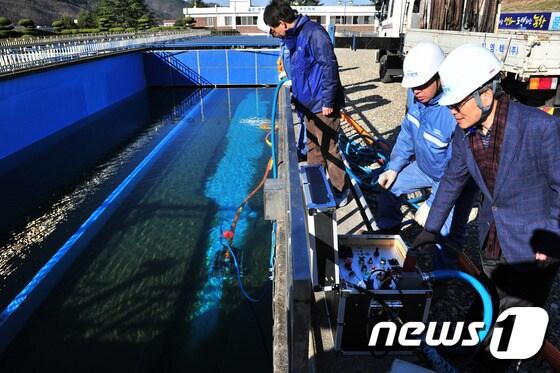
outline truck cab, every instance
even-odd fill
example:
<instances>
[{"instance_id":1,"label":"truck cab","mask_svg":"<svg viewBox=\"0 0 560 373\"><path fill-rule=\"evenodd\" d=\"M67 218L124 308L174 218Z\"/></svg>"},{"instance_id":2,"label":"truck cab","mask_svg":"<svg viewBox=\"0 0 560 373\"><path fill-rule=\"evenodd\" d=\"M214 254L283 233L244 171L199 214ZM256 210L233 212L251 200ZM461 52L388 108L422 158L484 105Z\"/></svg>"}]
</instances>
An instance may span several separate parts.
<instances>
[{"instance_id":1,"label":"truck cab","mask_svg":"<svg viewBox=\"0 0 560 373\"><path fill-rule=\"evenodd\" d=\"M378 37L387 39L383 48L378 49L376 59L380 66L379 71L380 80L385 83L392 82L394 78L402 75L402 48L408 25L411 27L421 27L421 17L420 10L421 6L427 0L380 0L375 3L379 10L380 25L378 31Z\"/></svg>"}]
</instances>

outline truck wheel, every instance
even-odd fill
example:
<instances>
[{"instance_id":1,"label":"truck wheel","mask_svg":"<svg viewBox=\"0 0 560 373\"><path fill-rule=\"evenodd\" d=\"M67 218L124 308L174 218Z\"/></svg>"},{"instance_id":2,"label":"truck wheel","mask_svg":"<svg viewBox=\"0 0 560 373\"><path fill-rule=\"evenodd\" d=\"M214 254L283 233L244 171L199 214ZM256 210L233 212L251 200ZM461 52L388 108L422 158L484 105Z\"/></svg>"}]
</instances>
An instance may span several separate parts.
<instances>
[{"instance_id":1,"label":"truck wheel","mask_svg":"<svg viewBox=\"0 0 560 373\"><path fill-rule=\"evenodd\" d=\"M387 72L387 64L388 56L384 55L380 58L379 63L379 77L381 82L385 83L389 83L393 81L393 77Z\"/></svg>"}]
</instances>

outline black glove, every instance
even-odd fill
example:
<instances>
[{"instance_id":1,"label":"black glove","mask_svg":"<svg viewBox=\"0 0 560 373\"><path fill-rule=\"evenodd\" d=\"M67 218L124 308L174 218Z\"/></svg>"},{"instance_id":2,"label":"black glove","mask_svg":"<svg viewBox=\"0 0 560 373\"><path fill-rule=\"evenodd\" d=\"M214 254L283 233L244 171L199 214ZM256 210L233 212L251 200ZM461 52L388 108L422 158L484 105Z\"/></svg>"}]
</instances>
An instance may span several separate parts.
<instances>
[{"instance_id":1,"label":"black glove","mask_svg":"<svg viewBox=\"0 0 560 373\"><path fill-rule=\"evenodd\" d=\"M438 242L439 242L439 235L425 230L421 230L423 231L417 236L412 245L413 250L414 249L418 249L425 245L430 244L434 244Z\"/></svg>"}]
</instances>

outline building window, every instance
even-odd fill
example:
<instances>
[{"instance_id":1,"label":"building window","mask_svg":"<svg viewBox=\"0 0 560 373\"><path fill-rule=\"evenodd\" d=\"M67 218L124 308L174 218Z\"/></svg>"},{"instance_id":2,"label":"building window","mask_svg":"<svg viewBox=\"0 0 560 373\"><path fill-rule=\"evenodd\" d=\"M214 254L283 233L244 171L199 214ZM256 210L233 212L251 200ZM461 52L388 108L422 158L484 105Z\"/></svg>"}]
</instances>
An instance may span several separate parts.
<instances>
[{"instance_id":1,"label":"building window","mask_svg":"<svg viewBox=\"0 0 560 373\"><path fill-rule=\"evenodd\" d=\"M320 18L320 22L322 25L326 25L326 16L321 16Z\"/></svg>"},{"instance_id":2,"label":"building window","mask_svg":"<svg viewBox=\"0 0 560 373\"><path fill-rule=\"evenodd\" d=\"M240 16L236 17L236 25L256 25L257 23L257 16Z\"/></svg>"},{"instance_id":3,"label":"building window","mask_svg":"<svg viewBox=\"0 0 560 373\"><path fill-rule=\"evenodd\" d=\"M213 26L215 25L215 21L214 17L206 17L206 25L209 26Z\"/></svg>"},{"instance_id":4,"label":"building window","mask_svg":"<svg viewBox=\"0 0 560 373\"><path fill-rule=\"evenodd\" d=\"M342 24L344 23L343 16L335 16L335 23L338 24Z\"/></svg>"},{"instance_id":5,"label":"building window","mask_svg":"<svg viewBox=\"0 0 560 373\"><path fill-rule=\"evenodd\" d=\"M232 17L230 16L226 16L224 20L225 22L225 26L231 26L232 24Z\"/></svg>"}]
</instances>

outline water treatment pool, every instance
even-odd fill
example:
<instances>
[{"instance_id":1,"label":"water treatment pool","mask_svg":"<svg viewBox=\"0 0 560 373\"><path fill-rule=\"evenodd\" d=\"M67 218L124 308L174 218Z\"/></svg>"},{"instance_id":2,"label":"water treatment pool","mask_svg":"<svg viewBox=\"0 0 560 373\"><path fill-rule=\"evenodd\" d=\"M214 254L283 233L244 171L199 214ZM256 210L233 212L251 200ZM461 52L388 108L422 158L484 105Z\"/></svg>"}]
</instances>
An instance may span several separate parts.
<instances>
[{"instance_id":1,"label":"water treatment pool","mask_svg":"<svg viewBox=\"0 0 560 373\"><path fill-rule=\"evenodd\" d=\"M160 138L174 129L178 131L80 256L1 357L0 371L104 371L237 372L266 372L272 369L271 352L272 326L270 282L268 276L271 224L262 218L262 194L257 194L244 210L237 228L234 244L238 250L245 287L253 297L262 297L261 303L253 304L242 298L232 268L222 265L221 231L228 228L239 204L260 180L271 152L265 142L266 131L261 124L269 122L273 93L272 89L232 88L211 90L203 99L190 101L191 108L167 117L174 119L159 128ZM151 94L149 105L151 113L169 109L170 89ZM142 143L137 154L145 154L157 143L158 135ZM139 111L138 104L125 106L120 109ZM114 186L117 182L109 179L106 184ZM79 214L69 220L78 220Z\"/></svg>"}]
</instances>

